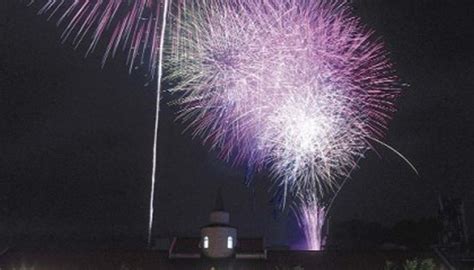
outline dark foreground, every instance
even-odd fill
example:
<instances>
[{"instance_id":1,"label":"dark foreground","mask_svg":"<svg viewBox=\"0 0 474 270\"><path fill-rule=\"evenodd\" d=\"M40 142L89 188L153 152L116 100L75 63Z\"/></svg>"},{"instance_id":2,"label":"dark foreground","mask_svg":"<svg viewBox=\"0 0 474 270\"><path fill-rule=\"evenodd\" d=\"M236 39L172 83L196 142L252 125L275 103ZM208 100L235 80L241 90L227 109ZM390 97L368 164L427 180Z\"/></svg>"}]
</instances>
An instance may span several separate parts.
<instances>
[{"instance_id":1,"label":"dark foreground","mask_svg":"<svg viewBox=\"0 0 474 270\"><path fill-rule=\"evenodd\" d=\"M401 262L414 259L432 258L437 266L436 269L446 269L436 254L429 252L421 252L417 253L404 251L359 251L332 251L320 252L298 251L268 251L266 260L234 259L219 261L204 259L168 259L168 252L164 251L143 250L127 251L104 250L98 251L66 251L62 250L52 251L26 251L11 250L0 256L0 270L7 270L89 270L126 270L187 269L198 270L202 269L211 270L250 270L254 269L273 270L301 269L310 270L334 270L338 269L351 270L384 270L387 261Z\"/></svg>"}]
</instances>

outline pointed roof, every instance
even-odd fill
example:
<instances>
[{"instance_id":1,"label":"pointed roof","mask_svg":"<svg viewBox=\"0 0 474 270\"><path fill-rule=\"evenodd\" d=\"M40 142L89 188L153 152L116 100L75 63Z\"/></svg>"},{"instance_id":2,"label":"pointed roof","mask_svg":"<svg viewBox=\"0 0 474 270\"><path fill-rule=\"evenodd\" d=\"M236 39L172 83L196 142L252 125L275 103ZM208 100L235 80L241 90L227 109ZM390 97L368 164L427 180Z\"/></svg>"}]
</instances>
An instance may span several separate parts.
<instances>
[{"instance_id":1,"label":"pointed roof","mask_svg":"<svg viewBox=\"0 0 474 270\"><path fill-rule=\"evenodd\" d=\"M225 211L224 205L224 201L222 195L222 187L219 187L217 192L216 197L214 211Z\"/></svg>"}]
</instances>

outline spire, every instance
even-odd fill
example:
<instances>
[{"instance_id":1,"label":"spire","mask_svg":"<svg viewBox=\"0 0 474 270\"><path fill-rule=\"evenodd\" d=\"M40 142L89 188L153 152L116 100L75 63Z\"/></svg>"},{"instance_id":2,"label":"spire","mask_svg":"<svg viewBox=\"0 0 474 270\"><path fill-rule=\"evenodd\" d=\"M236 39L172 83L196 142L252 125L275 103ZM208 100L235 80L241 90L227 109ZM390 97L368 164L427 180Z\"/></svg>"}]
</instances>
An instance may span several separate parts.
<instances>
[{"instance_id":1,"label":"spire","mask_svg":"<svg viewBox=\"0 0 474 270\"><path fill-rule=\"evenodd\" d=\"M214 211L225 211L224 207L224 203L222 195L222 187L219 187L217 193L215 203Z\"/></svg>"}]
</instances>

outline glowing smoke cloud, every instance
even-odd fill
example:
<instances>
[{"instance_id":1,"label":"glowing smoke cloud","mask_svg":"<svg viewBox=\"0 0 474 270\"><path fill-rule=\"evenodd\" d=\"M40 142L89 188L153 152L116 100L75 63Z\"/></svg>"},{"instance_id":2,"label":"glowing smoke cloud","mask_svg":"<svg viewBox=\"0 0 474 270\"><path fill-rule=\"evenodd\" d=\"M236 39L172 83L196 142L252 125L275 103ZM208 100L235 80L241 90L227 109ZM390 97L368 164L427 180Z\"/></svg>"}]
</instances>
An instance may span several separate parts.
<instances>
[{"instance_id":1,"label":"glowing smoke cloud","mask_svg":"<svg viewBox=\"0 0 474 270\"><path fill-rule=\"evenodd\" d=\"M222 157L236 163L243 163L257 170L269 166L276 184L284 188L284 195L310 192L322 195L338 189L341 180L346 178L366 151L372 149L371 143L382 139L388 123L395 110L394 102L400 93L400 85L381 42L352 14L345 1L318 1L284 0L246 1L242 0L234 3L215 1L195 13L189 12L181 22L179 37L175 41L179 50L171 52L170 73L169 79L177 84L172 91L181 97L175 102L183 107L178 117L188 124L194 135L202 137L203 141L219 151Z\"/></svg>"}]
</instances>

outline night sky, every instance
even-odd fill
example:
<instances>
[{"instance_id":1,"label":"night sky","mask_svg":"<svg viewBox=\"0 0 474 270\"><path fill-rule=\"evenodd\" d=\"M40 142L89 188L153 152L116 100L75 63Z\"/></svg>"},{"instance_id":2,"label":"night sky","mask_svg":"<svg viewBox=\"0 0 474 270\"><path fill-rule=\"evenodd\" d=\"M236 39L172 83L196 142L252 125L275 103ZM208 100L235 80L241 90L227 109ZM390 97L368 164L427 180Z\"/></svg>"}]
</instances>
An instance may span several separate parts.
<instances>
[{"instance_id":1,"label":"night sky","mask_svg":"<svg viewBox=\"0 0 474 270\"><path fill-rule=\"evenodd\" d=\"M17 0L1 0L0 8L0 237L41 236L81 240L121 237L145 241L147 228L155 101L155 88L140 68L129 76L122 55L101 67L101 50L84 59L85 46L75 50L70 43L61 44L59 39L62 29ZM474 229L474 122L474 19L474 1L358 0L353 3L355 12L384 39L401 79L410 85L399 100L399 107L385 141L402 153L416 166L420 173L418 178L403 161L386 149L378 148L380 157L370 152L337 199L331 214L333 220L360 219L390 225L402 220L436 216L438 194L450 195L464 199L468 226ZM165 105L168 98L165 94L160 121L158 179L155 209L155 236L197 235L199 228L207 222L208 213L212 208L218 187L222 187L226 207L231 213L232 222L243 236L266 236L269 243L283 244L294 237L289 234L295 221L282 214L275 216L268 191L269 179L265 173L256 176L254 185L249 188L244 185L245 169L232 167L219 159L196 139L183 132L184 126L173 121L176 110Z\"/></svg>"}]
</instances>

